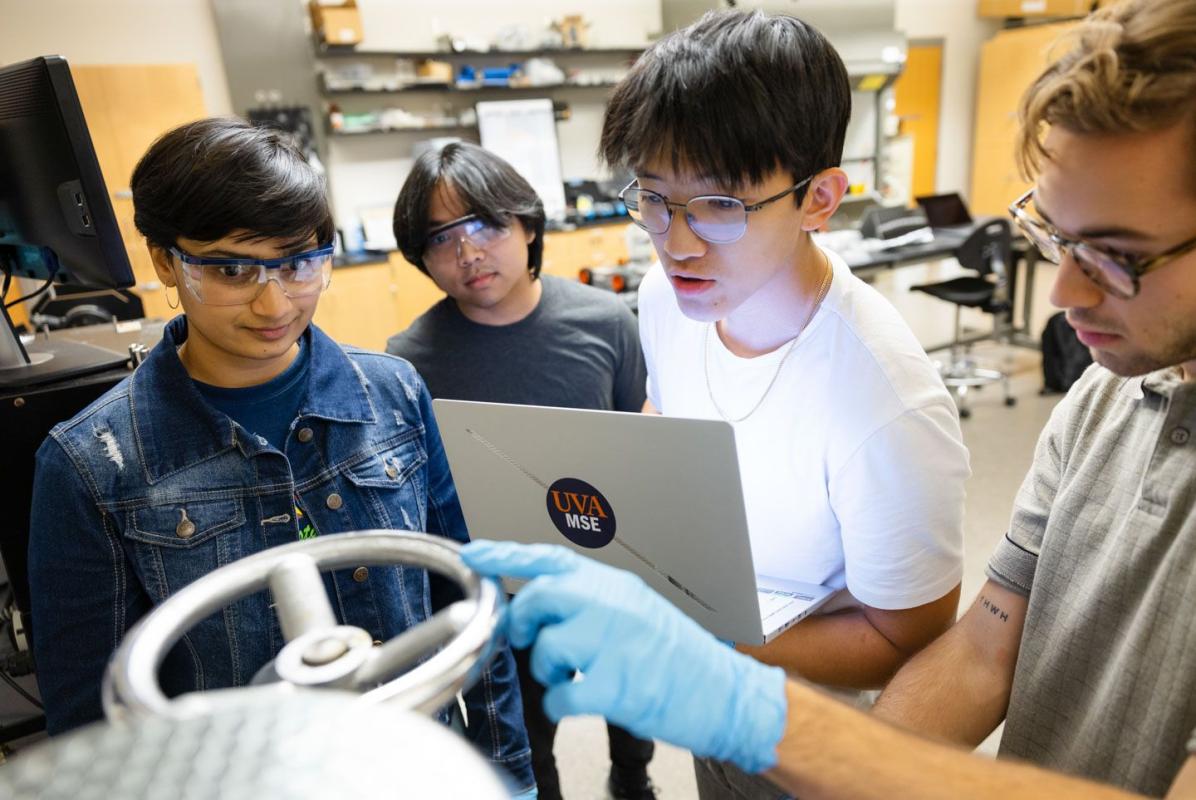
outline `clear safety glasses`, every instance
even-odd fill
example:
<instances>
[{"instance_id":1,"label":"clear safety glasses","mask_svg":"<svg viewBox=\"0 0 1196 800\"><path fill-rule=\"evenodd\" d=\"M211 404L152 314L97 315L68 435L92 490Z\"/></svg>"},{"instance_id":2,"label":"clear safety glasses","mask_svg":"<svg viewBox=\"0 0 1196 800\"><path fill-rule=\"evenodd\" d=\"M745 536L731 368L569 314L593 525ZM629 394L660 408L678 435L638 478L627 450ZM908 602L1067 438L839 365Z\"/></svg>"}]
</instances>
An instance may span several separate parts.
<instances>
[{"instance_id":1,"label":"clear safety glasses","mask_svg":"<svg viewBox=\"0 0 1196 800\"><path fill-rule=\"evenodd\" d=\"M497 226L489 224L476 215L469 215L436 227L429 232L425 240L423 259L427 266L442 266L455 264L460 260L462 243L468 241L473 247L484 250L511 235L510 226Z\"/></svg>"},{"instance_id":2,"label":"clear safety glasses","mask_svg":"<svg viewBox=\"0 0 1196 800\"><path fill-rule=\"evenodd\" d=\"M333 247L330 245L290 256L272 259L211 258L194 256L173 247L168 250L177 262L188 290L203 304L216 306L231 306L251 303L263 292L268 281L274 280L289 299L317 295L329 286L331 277Z\"/></svg>"}]
</instances>

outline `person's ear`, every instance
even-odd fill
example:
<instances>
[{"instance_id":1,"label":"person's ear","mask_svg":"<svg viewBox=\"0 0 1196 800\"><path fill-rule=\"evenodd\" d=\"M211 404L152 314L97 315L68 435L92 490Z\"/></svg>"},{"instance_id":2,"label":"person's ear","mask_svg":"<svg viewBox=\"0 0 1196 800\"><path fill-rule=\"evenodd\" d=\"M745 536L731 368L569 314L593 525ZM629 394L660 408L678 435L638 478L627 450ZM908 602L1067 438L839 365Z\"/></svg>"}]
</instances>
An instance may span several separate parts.
<instances>
[{"instance_id":1,"label":"person's ear","mask_svg":"<svg viewBox=\"0 0 1196 800\"><path fill-rule=\"evenodd\" d=\"M173 258L167 249L147 242L147 247L157 276L166 287L176 287L177 279L173 266Z\"/></svg>"},{"instance_id":2,"label":"person's ear","mask_svg":"<svg viewBox=\"0 0 1196 800\"><path fill-rule=\"evenodd\" d=\"M816 174L808 185L803 200L802 207L804 214L801 229L810 233L824 228L837 209L848 187L848 175L841 169L836 167L824 170Z\"/></svg>"}]
</instances>

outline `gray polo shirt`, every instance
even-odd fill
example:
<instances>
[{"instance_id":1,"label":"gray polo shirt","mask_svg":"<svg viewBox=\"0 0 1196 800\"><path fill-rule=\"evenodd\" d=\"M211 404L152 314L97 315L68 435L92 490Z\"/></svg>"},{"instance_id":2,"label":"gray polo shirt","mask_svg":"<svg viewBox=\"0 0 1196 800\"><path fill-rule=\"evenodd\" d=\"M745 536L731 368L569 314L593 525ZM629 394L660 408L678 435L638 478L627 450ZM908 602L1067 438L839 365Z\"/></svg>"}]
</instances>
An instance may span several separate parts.
<instances>
[{"instance_id":1,"label":"gray polo shirt","mask_svg":"<svg viewBox=\"0 0 1196 800\"><path fill-rule=\"evenodd\" d=\"M987 573L995 581L1030 598L1000 753L1158 797L1164 794L1190 752L1196 716L1196 384L1183 383L1177 368L1127 380L1093 365L1057 407L1039 441L1033 465L1017 496L1009 531L991 559Z\"/></svg>"}]
</instances>

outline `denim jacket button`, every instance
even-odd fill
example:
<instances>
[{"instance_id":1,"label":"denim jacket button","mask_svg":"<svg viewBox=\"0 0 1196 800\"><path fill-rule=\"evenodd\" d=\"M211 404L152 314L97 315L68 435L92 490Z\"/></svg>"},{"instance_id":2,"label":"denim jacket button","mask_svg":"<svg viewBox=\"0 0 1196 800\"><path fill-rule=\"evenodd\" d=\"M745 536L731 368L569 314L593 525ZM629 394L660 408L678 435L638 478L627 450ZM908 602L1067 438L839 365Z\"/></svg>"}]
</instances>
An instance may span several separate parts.
<instances>
[{"instance_id":1,"label":"denim jacket button","mask_svg":"<svg viewBox=\"0 0 1196 800\"><path fill-rule=\"evenodd\" d=\"M343 505L343 498L337 493L331 493L326 500L326 506L332 510L339 510Z\"/></svg>"},{"instance_id":2,"label":"denim jacket button","mask_svg":"<svg viewBox=\"0 0 1196 800\"><path fill-rule=\"evenodd\" d=\"M182 539L187 539L195 534L196 528L193 522L187 518L185 509L179 509L181 518L175 529L176 535Z\"/></svg>"},{"instance_id":3,"label":"denim jacket button","mask_svg":"<svg viewBox=\"0 0 1196 800\"><path fill-rule=\"evenodd\" d=\"M397 479L399 472L397 468L392 464L388 464L385 469L385 472L388 477L393 480Z\"/></svg>"},{"instance_id":4,"label":"denim jacket button","mask_svg":"<svg viewBox=\"0 0 1196 800\"><path fill-rule=\"evenodd\" d=\"M368 568L364 566L360 566L354 570L352 574L353 580L359 583L366 581L369 573Z\"/></svg>"},{"instance_id":5,"label":"denim jacket button","mask_svg":"<svg viewBox=\"0 0 1196 800\"><path fill-rule=\"evenodd\" d=\"M312 440L314 435L312 429L305 427L297 431L297 440L302 443L307 443Z\"/></svg>"}]
</instances>

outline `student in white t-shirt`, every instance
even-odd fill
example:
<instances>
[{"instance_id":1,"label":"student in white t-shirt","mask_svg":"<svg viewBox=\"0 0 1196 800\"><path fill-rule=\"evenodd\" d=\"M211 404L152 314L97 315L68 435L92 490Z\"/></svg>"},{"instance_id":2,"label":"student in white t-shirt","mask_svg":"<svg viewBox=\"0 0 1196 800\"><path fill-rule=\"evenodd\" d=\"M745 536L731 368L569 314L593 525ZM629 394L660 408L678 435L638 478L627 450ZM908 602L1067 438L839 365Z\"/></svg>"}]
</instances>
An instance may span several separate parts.
<instances>
[{"instance_id":1,"label":"student in white t-shirt","mask_svg":"<svg viewBox=\"0 0 1196 800\"><path fill-rule=\"evenodd\" d=\"M915 337L889 303L810 238L836 211L849 179L839 166L852 97L843 62L821 34L793 17L723 11L663 39L643 55L616 89L606 112L600 152L611 166L628 166L636 177L622 195L635 222L650 233L660 260L640 285L640 326L649 373L647 409L674 416L726 419L734 423L755 563L764 574L844 588L831 612L807 620L763 648L742 648L759 659L826 686L858 690L881 686L907 659L950 626L956 614L961 573L964 483L970 472L954 404ZM775 786L723 764L699 759L697 771L701 797L777 797Z\"/></svg>"}]
</instances>

